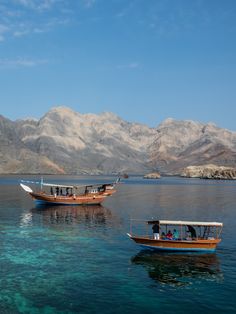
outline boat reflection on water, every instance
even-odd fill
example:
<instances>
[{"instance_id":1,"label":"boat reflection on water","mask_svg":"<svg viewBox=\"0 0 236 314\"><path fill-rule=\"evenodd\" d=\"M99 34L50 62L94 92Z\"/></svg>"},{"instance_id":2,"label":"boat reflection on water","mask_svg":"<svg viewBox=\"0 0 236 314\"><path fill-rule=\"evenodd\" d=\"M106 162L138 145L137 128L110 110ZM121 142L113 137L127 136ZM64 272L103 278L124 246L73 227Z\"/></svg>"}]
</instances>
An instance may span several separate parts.
<instances>
[{"instance_id":1,"label":"boat reflection on water","mask_svg":"<svg viewBox=\"0 0 236 314\"><path fill-rule=\"evenodd\" d=\"M32 217L32 222L40 220L41 223L45 225L58 225L62 226L69 225L74 225L82 223L85 224L101 225L105 225L109 221L111 220L111 211L103 206L99 205L91 205L93 206L86 205L82 206L78 205L69 206L65 206L38 206L29 210Z\"/></svg>"},{"instance_id":2,"label":"boat reflection on water","mask_svg":"<svg viewBox=\"0 0 236 314\"><path fill-rule=\"evenodd\" d=\"M194 253L185 254L177 253L156 253L149 251L141 251L135 256L131 259L132 264L141 265L148 271L150 278L160 284L165 284L173 286L184 286L189 285L196 282L200 280L215 281L220 281L223 279L223 275L220 269L220 263L218 258L216 254L208 253L210 254Z\"/></svg>"}]
</instances>

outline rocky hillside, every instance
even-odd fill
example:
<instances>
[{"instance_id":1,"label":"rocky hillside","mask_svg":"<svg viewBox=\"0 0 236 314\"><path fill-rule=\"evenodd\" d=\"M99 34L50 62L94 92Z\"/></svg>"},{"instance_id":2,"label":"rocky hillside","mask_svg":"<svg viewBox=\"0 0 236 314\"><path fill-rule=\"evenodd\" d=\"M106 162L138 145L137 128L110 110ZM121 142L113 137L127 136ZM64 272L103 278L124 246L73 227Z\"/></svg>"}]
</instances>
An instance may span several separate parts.
<instances>
[{"instance_id":1,"label":"rocky hillside","mask_svg":"<svg viewBox=\"0 0 236 314\"><path fill-rule=\"evenodd\" d=\"M157 134L153 142L149 148L150 152L150 165L163 173L178 174L186 167L192 165L202 165L211 163L216 165L231 166L236 166L236 133L218 127L210 123L205 125L201 123L192 121L176 121L172 119L168 119L160 124L157 129Z\"/></svg>"},{"instance_id":2,"label":"rocky hillside","mask_svg":"<svg viewBox=\"0 0 236 314\"><path fill-rule=\"evenodd\" d=\"M184 177L193 178L214 179L221 179L228 180L230 179L235 180L236 178L236 168L220 166L209 164L210 165L194 166L190 166L184 169L181 175Z\"/></svg>"},{"instance_id":3,"label":"rocky hillside","mask_svg":"<svg viewBox=\"0 0 236 314\"><path fill-rule=\"evenodd\" d=\"M38 121L30 120L16 122L17 133L21 141L26 149L37 155L39 160L44 156L51 162L51 172L56 172L75 174L81 173L98 174L122 173L126 172L131 173L143 173L150 170L146 162L148 158L147 152L147 148L151 143L156 131L144 125L128 123L112 113L104 113L100 115L90 114L80 114L72 111L71 109L63 107L57 107L50 111ZM41 172L44 172L44 165L42 165Z\"/></svg>"},{"instance_id":4,"label":"rocky hillside","mask_svg":"<svg viewBox=\"0 0 236 314\"><path fill-rule=\"evenodd\" d=\"M144 174L157 171L163 174L180 174L184 168L190 165L199 165L212 163L225 166L236 166L236 133L219 128L212 124L205 125L195 121L176 121L172 119L168 119L155 128L151 128L145 125L125 121L112 113L103 113L99 115L77 113L66 107L55 107L38 120L31 119L11 121L4 117L0 116L0 173L57 173L80 174L96 174L129 173Z\"/></svg>"},{"instance_id":5,"label":"rocky hillside","mask_svg":"<svg viewBox=\"0 0 236 314\"><path fill-rule=\"evenodd\" d=\"M64 170L57 165L52 162L46 155L40 156L35 152L29 149L22 140L19 131L18 123L9 120L1 116L0 117L0 173L41 173L41 171L44 173L64 173ZM27 125L26 121L19 124ZM36 122L32 121L28 122L33 124Z\"/></svg>"}]
</instances>

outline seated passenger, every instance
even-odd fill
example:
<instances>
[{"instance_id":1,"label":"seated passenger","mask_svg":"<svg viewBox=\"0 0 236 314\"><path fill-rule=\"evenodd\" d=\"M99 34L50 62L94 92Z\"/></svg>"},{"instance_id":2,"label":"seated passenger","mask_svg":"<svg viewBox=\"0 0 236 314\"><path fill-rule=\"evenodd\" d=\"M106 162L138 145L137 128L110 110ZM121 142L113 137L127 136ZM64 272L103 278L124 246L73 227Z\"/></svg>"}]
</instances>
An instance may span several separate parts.
<instances>
[{"instance_id":1,"label":"seated passenger","mask_svg":"<svg viewBox=\"0 0 236 314\"><path fill-rule=\"evenodd\" d=\"M173 231L173 239L175 239L175 240L179 238L179 233L175 228Z\"/></svg>"},{"instance_id":2,"label":"seated passenger","mask_svg":"<svg viewBox=\"0 0 236 314\"><path fill-rule=\"evenodd\" d=\"M166 238L171 240L173 236L170 230L169 230L167 234L166 233Z\"/></svg>"},{"instance_id":3,"label":"seated passenger","mask_svg":"<svg viewBox=\"0 0 236 314\"><path fill-rule=\"evenodd\" d=\"M165 239L166 237L165 233L163 231L161 234L161 239Z\"/></svg>"}]
</instances>

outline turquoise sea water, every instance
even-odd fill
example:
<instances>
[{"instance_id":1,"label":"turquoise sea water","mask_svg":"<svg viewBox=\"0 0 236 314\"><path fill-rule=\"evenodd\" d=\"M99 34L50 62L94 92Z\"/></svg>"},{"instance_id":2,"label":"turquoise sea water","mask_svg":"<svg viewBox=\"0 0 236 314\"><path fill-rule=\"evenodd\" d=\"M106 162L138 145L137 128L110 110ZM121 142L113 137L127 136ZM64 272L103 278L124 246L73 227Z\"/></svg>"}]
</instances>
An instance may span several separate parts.
<instances>
[{"instance_id":1,"label":"turquoise sea water","mask_svg":"<svg viewBox=\"0 0 236 314\"><path fill-rule=\"evenodd\" d=\"M36 207L30 198L19 186L19 180L23 177L11 176L6 177L0 176L0 313L160 313L236 313L236 302L235 298L236 282L236 181L208 181L195 179L165 178L158 180L146 180L136 177L131 177L118 187L117 193L106 200L102 206L78 206ZM130 226L129 218L146 219L154 218L211 221L219 221L224 223L222 240L215 254L151 253L140 248L126 236ZM44 176L45 181L61 183L87 183L112 181L116 178L102 177L84 177ZM38 177L26 176L23 179L38 179Z\"/></svg>"}]
</instances>

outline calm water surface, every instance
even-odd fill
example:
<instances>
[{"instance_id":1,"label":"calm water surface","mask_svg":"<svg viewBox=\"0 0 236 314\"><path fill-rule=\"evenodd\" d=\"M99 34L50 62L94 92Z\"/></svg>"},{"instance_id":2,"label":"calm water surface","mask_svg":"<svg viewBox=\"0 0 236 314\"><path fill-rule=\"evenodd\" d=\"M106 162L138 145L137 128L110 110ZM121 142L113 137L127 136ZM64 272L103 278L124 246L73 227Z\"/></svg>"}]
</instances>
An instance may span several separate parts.
<instances>
[{"instance_id":1,"label":"calm water surface","mask_svg":"<svg viewBox=\"0 0 236 314\"><path fill-rule=\"evenodd\" d=\"M236 313L236 302L235 298L236 284L236 181L207 181L195 179L165 178L158 180L145 180L141 178L131 177L118 187L117 193L106 200L102 206L81 206L35 207L31 199L19 186L19 177L15 176L1 177L0 176L0 313L156 313ZM150 253L142 250L125 235L129 230L129 218L146 219L154 218L169 219L219 221L224 223L222 240L215 254ZM84 177L44 176L48 182L82 184L111 181L115 178L103 177ZM32 176L25 176L24 179L39 179Z\"/></svg>"}]
</instances>

